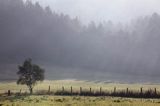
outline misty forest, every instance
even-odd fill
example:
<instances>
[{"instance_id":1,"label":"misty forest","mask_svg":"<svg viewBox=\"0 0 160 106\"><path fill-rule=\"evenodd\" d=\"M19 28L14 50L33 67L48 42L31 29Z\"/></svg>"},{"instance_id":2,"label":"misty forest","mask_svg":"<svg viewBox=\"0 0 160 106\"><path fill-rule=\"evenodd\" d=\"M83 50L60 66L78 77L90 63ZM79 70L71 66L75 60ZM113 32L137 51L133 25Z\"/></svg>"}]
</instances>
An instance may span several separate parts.
<instances>
[{"instance_id":1,"label":"misty forest","mask_svg":"<svg viewBox=\"0 0 160 106\"><path fill-rule=\"evenodd\" d=\"M115 23L109 20L108 21L104 21L97 23L91 20L89 23L85 24L77 17L72 18L68 15L64 13L58 13L49 7L42 7L38 2L34 3L28 0L25 2L21 0L0 0L0 80L8 80L16 79L17 65L22 63L26 58L32 58L34 62L39 64L46 69L45 79L72 79L95 80L108 81L131 82L160 82L160 28L160 16L158 13L154 13L147 16L140 17L134 20L127 24L119 23Z\"/></svg>"}]
</instances>

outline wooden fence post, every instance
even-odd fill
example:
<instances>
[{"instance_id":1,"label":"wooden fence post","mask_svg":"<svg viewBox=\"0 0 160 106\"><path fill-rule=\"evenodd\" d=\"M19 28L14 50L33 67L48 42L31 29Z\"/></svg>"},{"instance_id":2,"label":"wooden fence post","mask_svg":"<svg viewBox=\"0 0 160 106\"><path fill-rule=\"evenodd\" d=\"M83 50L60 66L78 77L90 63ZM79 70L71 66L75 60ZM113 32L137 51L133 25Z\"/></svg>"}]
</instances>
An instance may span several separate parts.
<instances>
[{"instance_id":1,"label":"wooden fence post","mask_svg":"<svg viewBox=\"0 0 160 106\"><path fill-rule=\"evenodd\" d=\"M114 87L114 93L116 93L116 87Z\"/></svg>"},{"instance_id":2,"label":"wooden fence post","mask_svg":"<svg viewBox=\"0 0 160 106\"><path fill-rule=\"evenodd\" d=\"M100 87L100 96L102 93L102 87Z\"/></svg>"},{"instance_id":3,"label":"wooden fence post","mask_svg":"<svg viewBox=\"0 0 160 106\"><path fill-rule=\"evenodd\" d=\"M127 95L129 91L129 90L127 87L126 92Z\"/></svg>"},{"instance_id":4,"label":"wooden fence post","mask_svg":"<svg viewBox=\"0 0 160 106\"><path fill-rule=\"evenodd\" d=\"M140 94L144 93L143 92L143 88L141 86L140 90Z\"/></svg>"},{"instance_id":5,"label":"wooden fence post","mask_svg":"<svg viewBox=\"0 0 160 106\"><path fill-rule=\"evenodd\" d=\"M157 89L155 87L155 95L157 95Z\"/></svg>"},{"instance_id":6,"label":"wooden fence post","mask_svg":"<svg viewBox=\"0 0 160 106\"><path fill-rule=\"evenodd\" d=\"M82 92L82 87L80 87L80 95Z\"/></svg>"},{"instance_id":7,"label":"wooden fence post","mask_svg":"<svg viewBox=\"0 0 160 106\"><path fill-rule=\"evenodd\" d=\"M64 93L64 86L62 86L62 96Z\"/></svg>"},{"instance_id":8,"label":"wooden fence post","mask_svg":"<svg viewBox=\"0 0 160 106\"><path fill-rule=\"evenodd\" d=\"M11 91L9 89L7 95L10 96L11 95Z\"/></svg>"},{"instance_id":9,"label":"wooden fence post","mask_svg":"<svg viewBox=\"0 0 160 106\"><path fill-rule=\"evenodd\" d=\"M90 95L92 91L91 87L90 86Z\"/></svg>"},{"instance_id":10,"label":"wooden fence post","mask_svg":"<svg viewBox=\"0 0 160 106\"><path fill-rule=\"evenodd\" d=\"M71 87L71 96L72 94L72 85Z\"/></svg>"},{"instance_id":11,"label":"wooden fence post","mask_svg":"<svg viewBox=\"0 0 160 106\"><path fill-rule=\"evenodd\" d=\"M50 93L50 86L49 84L48 93Z\"/></svg>"}]
</instances>

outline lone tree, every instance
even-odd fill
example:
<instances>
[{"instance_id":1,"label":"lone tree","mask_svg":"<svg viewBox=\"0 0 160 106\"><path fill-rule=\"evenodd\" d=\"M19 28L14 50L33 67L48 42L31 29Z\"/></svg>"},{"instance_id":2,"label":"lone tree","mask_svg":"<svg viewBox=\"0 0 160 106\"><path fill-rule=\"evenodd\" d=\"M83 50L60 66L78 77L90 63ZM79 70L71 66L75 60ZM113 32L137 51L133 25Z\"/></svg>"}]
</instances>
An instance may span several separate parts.
<instances>
[{"instance_id":1,"label":"lone tree","mask_svg":"<svg viewBox=\"0 0 160 106\"><path fill-rule=\"evenodd\" d=\"M27 85L27 86L29 89L31 95L33 91L33 87L37 84L38 81L43 81L44 79L44 73L45 71L37 65L36 64L32 64L32 60L30 59L26 59L22 65L23 66L18 66L19 71L17 73L19 77L18 81L17 79L17 84Z\"/></svg>"}]
</instances>

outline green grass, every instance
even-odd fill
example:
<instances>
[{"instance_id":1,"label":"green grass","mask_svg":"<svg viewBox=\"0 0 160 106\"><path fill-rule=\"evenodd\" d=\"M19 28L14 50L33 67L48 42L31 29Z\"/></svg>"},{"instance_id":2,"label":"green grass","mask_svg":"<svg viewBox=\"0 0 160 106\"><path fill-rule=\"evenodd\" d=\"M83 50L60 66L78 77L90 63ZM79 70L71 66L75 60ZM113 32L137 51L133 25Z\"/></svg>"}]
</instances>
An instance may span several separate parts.
<instances>
[{"instance_id":1,"label":"green grass","mask_svg":"<svg viewBox=\"0 0 160 106\"><path fill-rule=\"evenodd\" d=\"M14 97L6 98L0 101L0 104L3 104L3 106L160 106L160 100L156 99L152 100L150 99L133 99L121 98L103 97L89 97L69 96L28 96L26 97Z\"/></svg>"},{"instance_id":2,"label":"green grass","mask_svg":"<svg viewBox=\"0 0 160 106\"><path fill-rule=\"evenodd\" d=\"M89 90L91 86L93 92L94 91L99 91L100 87L102 87L102 91L111 91L111 93L114 89L115 86L116 88L116 90L126 90L126 88L129 88L129 90L138 91L140 91L140 88L143 87L144 92L145 90L157 88L157 91L160 91L160 86L159 84L155 85L157 84L124 84L114 83L110 83L98 82L100 83L94 82L83 81L71 80L63 80L47 81L47 80L41 83L37 83L39 84L35 86L34 91L34 92L39 91L47 91L50 85L51 91L56 92L58 90L62 90L62 86L64 86L65 90L71 91L70 90L71 85L73 87L73 91L78 92L81 86L83 90ZM7 91L7 90L11 90L13 92L20 92L18 91L22 90L22 92L28 92L28 88L24 85L17 85L16 82L0 82L0 93L3 93Z\"/></svg>"},{"instance_id":3,"label":"green grass","mask_svg":"<svg viewBox=\"0 0 160 106\"><path fill-rule=\"evenodd\" d=\"M52 96L47 95L35 96L36 95L28 96L17 96L13 95L9 97L5 96L6 95L1 95L0 98L0 106L160 106L160 100L158 99L135 99L131 98L103 97L98 97L70 96L58 96L50 95ZM143 90L147 90L151 88L157 88L158 93L160 90L160 85L146 84L121 84L117 83L91 82L86 81L68 80L57 80L55 81L44 81L43 83L39 83L34 89L34 92L41 91L47 92L49 86L50 84L51 90L51 91L55 92L58 90L62 90L62 86L64 86L65 90L68 90L69 92L71 85L73 88L73 92L79 91L79 88L82 87L84 91L85 90L89 90L90 86L92 89L92 91L99 91L99 88L102 87L102 91L110 91L112 92L115 86L117 88L117 92L119 90L126 90L126 88L130 88L128 89L131 90L139 91L142 86L143 88ZM22 92L28 92L28 88L26 86L18 85L14 82L1 82L0 85L0 93L3 93L8 91L6 90L11 90L11 92L19 92L21 88Z\"/></svg>"}]
</instances>

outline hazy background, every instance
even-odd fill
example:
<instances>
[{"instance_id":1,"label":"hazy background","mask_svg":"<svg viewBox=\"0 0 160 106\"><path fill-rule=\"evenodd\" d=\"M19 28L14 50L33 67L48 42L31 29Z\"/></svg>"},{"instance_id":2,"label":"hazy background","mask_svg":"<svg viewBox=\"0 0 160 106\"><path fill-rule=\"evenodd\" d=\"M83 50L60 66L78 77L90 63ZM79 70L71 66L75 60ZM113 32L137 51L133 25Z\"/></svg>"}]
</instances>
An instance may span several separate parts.
<instances>
[{"instance_id":1,"label":"hazy background","mask_svg":"<svg viewBox=\"0 0 160 106\"><path fill-rule=\"evenodd\" d=\"M144 16L152 14L154 12L160 13L160 7L159 9L160 1L158 0L31 0L34 2L38 1L43 7L46 6L50 6L54 11L59 13L62 12L71 16L72 17L76 17L80 18L83 23L87 23L93 20L93 21L97 22L101 22L105 20L105 21L112 20L114 23L121 22L127 23L141 16Z\"/></svg>"},{"instance_id":2,"label":"hazy background","mask_svg":"<svg viewBox=\"0 0 160 106\"><path fill-rule=\"evenodd\" d=\"M92 80L128 82L160 82L160 33L160 18L158 4L160 4L159 0L140 0L142 1L134 0L111 0L113 1L105 0L73 0L44 0L38 1L41 3L33 3L30 1L24 2L21 0L0 0L0 73L0 80L9 80L17 78L16 73L18 70L18 66L27 58L32 58L34 63L41 65L46 71L46 79L69 79ZM50 5L50 7L46 7L46 5Z\"/></svg>"}]
</instances>

